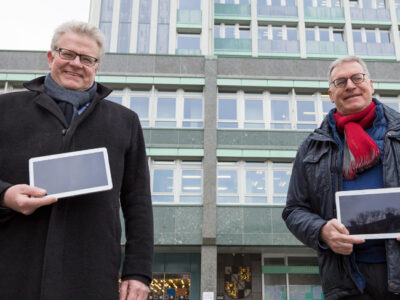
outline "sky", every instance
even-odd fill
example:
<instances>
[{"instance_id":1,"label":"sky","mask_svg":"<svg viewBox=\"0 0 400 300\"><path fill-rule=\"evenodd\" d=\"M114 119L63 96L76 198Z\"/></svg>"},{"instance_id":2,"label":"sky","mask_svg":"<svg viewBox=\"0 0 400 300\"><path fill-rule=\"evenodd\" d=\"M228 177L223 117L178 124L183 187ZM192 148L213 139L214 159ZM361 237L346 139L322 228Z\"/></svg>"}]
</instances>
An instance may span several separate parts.
<instances>
[{"instance_id":1,"label":"sky","mask_svg":"<svg viewBox=\"0 0 400 300\"><path fill-rule=\"evenodd\" d=\"M0 0L0 50L49 50L51 38L55 28L63 22L73 20L84 21L88 21L90 0Z\"/></svg>"}]
</instances>

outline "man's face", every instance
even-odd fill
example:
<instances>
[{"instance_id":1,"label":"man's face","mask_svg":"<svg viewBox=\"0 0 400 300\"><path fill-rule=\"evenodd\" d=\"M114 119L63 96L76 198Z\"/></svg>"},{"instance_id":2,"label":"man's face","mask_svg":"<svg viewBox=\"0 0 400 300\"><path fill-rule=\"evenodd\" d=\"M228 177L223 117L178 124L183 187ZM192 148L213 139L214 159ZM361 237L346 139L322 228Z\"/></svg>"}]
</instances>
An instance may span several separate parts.
<instances>
[{"instance_id":1,"label":"man's face","mask_svg":"<svg viewBox=\"0 0 400 300\"><path fill-rule=\"evenodd\" d=\"M48 62L52 79L60 86L70 90L83 91L88 89L93 85L98 68L98 63L91 67L81 64L79 56L76 56L74 60L66 60L61 58L58 52L47 51ZM64 48L80 54L88 55L99 59L99 48L95 40L85 35L80 35L72 32L68 32L62 35L57 48Z\"/></svg>"},{"instance_id":2,"label":"man's face","mask_svg":"<svg viewBox=\"0 0 400 300\"><path fill-rule=\"evenodd\" d=\"M349 79L345 87L337 88L332 82L328 91L331 102L335 104L337 111L342 115L350 115L361 111L367 107L372 101L372 94L374 93L374 89L372 80L365 76L364 81L358 84L355 84ZM355 62L345 62L333 69L330 78L330 82L339 78L350 78L353 75L359 73L365 73L365 71L359 63Z\"/></svg>"}]
</instances>

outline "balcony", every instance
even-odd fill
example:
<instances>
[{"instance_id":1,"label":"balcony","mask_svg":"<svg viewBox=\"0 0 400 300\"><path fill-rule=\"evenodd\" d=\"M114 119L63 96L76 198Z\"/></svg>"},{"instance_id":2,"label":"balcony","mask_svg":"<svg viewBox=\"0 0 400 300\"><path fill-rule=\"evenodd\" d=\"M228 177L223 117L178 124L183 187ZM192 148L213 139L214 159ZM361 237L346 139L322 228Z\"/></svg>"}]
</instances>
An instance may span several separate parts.
<instances>
[{"instance_id":1,"label":"balcony","mask_svg":"<svg viewBox=\"0 0 400 300\"><path fill-rule=\"evenodd\" d=\"M318 7L305 7L304 10L304 16L306 21L314 21L325 22L330 21L328 22L344 23L345 21L343 8L338 8Z\"/></svg>"},{"instance_id":2,"label":"balcony","mask_svg":"<svg viewBox=\"0 0 400 300\"><path fill-rule=\"evenodd\" d=\"M306 45L307 49L307 55L310 56L317 56L334 57L348 54L347 46L347 42L343 42L317 41L307 41Z\"/></svg>"},{"instance_id":3,"label":"balcony","mask_svg":"<svg viewBox=\"0 0 400 300\"><path fill-rule=\"evenodd\" d=\"M259 40L258 43L258 49L259 55L266 54L280 54L280 56L288 56L288 54L299 54L300 52L299 41L276 40L275 40Z\"/></svg>"},{"instance_id":4,"label":"balcony","mask_svg":"<svg viewBox=\"0 0 400 300\"><path fill-rule=\"evenodd\" d=\"M383 8L372 9L366 8L351 8L351 16L352 22L365 24L377 22L380 23L390 23L391 22L390 13L389 9Z\"/></svg>"},{"instance_id":5,"label":"balcony","mask_svg":"<svg viewBox=\"0 0 400 300\"><path fill-rule=\"evenodd\" d=\"M225 4L215 3L214 5L214 9L215 19L226 20L226 19L241 20L250 20L251 18L251 10L250 5L246 4Z\"/></svg>"},{"instance_id":6,"label":"balcony","mask_svg":"<svg viewBox=\"0 0 400 300\"><path fill-rule=\"evenodd\" d=\"M251 39L244 39L224 38L215 38L214 41L214 50L215 54L241 55L251 55L252 49L252 44Z\"/></svg>"},{"instance_id":7,"label":"balcony","mask_svg":"<svg viewBox=\"0 0 400 300\"><path fill-rule=\"evenodd\" d=\"M385 56L389 57L393 57L395 56L395 52L394 45L390 43L380 43L382 44L374 43L363 43L358 42L354 43L354 50L356 55L365 56L374 56L385 57Z\"/></svg>"},{"instance_id":8,"label":"balcony","mask_svg":"<svg viewBox=\"0 0 400 300\"><path fill-rule=\"evenodd\" d=\"M259 19L260 18L267 18L271 17L276 18L289 18L287 17L293 18L297 18L298 16L298 11L297 7L291 6L276 6L258 5L257 10Z\"/></svg>"}]
</instances>

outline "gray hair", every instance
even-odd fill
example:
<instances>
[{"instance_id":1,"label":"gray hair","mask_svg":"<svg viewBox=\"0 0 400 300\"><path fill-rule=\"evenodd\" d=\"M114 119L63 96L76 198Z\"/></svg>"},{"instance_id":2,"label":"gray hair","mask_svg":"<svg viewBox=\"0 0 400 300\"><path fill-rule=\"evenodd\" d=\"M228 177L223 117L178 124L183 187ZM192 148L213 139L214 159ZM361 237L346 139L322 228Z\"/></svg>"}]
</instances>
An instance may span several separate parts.
<instances>
[{"instance_id":1,"label":"gray hair","mask_svg":"<svg viewBox=\"0 0 400 300\"><path fill-rule=\"evenodd\" d=\"M85 35L93 39L97 44L99 48L98 58L99 62L104 55L105 51L105 39L103 34L97 27L85 22L75 21L70 21L62 24L55 29L54 34L51 41L51 51L55 51L58 47L58 42L59 44L61 38L65 33L70 32L75 33L81 35Z\"/></svg>"},{"instance_id":2,"label":"gray hair","mask_svg":"<svg viewBox=\"0 0 400 300\"><path fill-rule=\"evenodd\" d=\"M355 62L361 65L365 73L369 78L370 76L370 75L366 65L364 61L360 58L356 56L345 56L340 58L339 58L332 62L329 67L328 78L329 83L330 81L331 74L333 70L333 69L347 62Z\"/></svg>"}]
</instances>

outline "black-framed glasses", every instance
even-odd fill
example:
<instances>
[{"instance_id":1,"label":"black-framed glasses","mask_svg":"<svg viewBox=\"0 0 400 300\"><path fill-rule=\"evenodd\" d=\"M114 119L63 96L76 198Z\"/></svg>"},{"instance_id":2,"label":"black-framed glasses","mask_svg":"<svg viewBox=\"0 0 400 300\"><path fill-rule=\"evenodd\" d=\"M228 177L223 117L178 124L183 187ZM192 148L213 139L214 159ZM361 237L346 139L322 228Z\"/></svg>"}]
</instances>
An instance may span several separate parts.
<instances>
[{"instance_id":1,"label":"black-framed glasses","mask_svg":"<svg viewBox=\"0 0 400 300\"><path fill-rule=\"evenodd\" d=\"M94 57L88 55L82 54L77 53L71 50L63 48L58 48L54 51L57 51L59 54L60 58L71 61L75 59L77 55L79 57L81 64L82 64L89 67L93 67L98 61L98 59Z\"/></svg>"},{"instance_id":2,"label":"black-framed glasses","mask_svg":"<svg viewBox=\"0 0 400 300\"><path fill-rule=\"evenodd\" d=\"M357 73L347 78L344 77L336 79L331 82L331 84L333 83L336 88L342 88L346 86L349 78L354 84L359 84L363 82L365 78L366 74L362 73Z\"/></svg>"}]
</instances>

